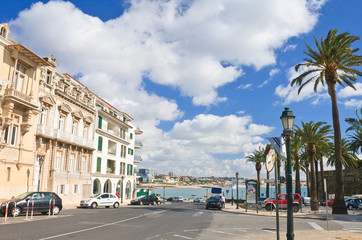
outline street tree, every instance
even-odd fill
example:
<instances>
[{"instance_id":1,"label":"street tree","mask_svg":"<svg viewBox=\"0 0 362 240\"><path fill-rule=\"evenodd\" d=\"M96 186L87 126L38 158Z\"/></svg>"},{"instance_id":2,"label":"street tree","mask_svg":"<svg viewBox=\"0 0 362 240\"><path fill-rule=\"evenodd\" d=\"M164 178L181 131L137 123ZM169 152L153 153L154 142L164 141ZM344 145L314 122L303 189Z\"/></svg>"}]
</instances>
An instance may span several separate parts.
<instances>
[{"instance_id":1,"label":"street tree","mask_svg":"<svg viewBox=\"0 0 362 240\"><path fill-rule=\"evenodd\" d=\"M264 153L265 149L261 147L260 146L258 150L254 150L253 153L247 156L246 157L247 161L253 162L255 163L255 167L257 174L257 179L258 183L257 189L258 187L257 194L257 198L261 197L260 196L260 172L262 167L262 163L266 162L265 161L265 158Z\"/></svg>"}]
</instances>

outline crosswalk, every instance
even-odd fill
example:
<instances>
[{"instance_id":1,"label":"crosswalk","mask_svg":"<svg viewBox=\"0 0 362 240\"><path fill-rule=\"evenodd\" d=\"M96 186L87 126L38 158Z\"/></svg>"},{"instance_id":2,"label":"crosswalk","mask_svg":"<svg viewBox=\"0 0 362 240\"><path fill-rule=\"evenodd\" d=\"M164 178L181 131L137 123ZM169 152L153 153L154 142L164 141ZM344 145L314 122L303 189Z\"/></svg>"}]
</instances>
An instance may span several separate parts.
<instances>
[{"instance_id":1,"label":"crosswalk","mask_svg":"<svg viewBox=\"0 0 362 240\"><path fill-rule=\"evenodd\" d=\"M334 220L332 221L342 226L343 228L343 230L355 232L362 232L362 222L360 221L344 221Z\"/></svg>"}]
</instances>

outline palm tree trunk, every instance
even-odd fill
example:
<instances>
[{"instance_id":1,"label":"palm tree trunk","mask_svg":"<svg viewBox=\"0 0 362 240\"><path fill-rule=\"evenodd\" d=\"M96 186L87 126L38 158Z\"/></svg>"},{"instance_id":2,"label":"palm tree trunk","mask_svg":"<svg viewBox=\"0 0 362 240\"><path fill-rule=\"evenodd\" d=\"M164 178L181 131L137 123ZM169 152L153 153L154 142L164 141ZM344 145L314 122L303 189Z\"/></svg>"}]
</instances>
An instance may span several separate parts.
<instances>
[{"instance_id":1,"label":"palm tree trunk","mask_svg":"<svg viewBox=\"0 0 362 240\"><path fill-rule=\"evenodd\" d=\"M335 196L334 203L332 207L332 214L348 214L344 199L344 187L343 176L342 157L342 153L341 132L340 125L338 108L335 88L335 84L328 84L328 91L331 98L332 106L333 127L334 129L335 153Z\"/></svg>"},{"instance_id":2,"label":"palm tree trunk","mask_svg":"<svg viewBox=\"0 0 362 240\"><path fill-rule=\"evenodd\" d=\"M318 164L318 160L316 158L314 161L315 166L315 170L316 184L317 198L317 202L320 198L319 194L320 190L319 192L320 187L319 178Z\"/></svg>"},{"instance_id":3,"label":"palm tree trunk","mask_svg":"<svg viewBox=\"0 0 362 240\"><path fill-rule=\"evenodd\" d=\"M266 198L269 198L269 183L267 183L266 186ZM270 176L270 172L267 171L267 178L269 181Z\"/></svg>"},{"instance_id":4,"label":"palm tree trunk","mask_svg":"<svg viewBox=\"0 0 362 240\"><path fill-rule=\"evenodd\" d=\"M261 170L257 171L257 195L256 196L258 201L260 197L260 171Z\"/></svg>"},{"instance_id":5,"label":"palm tree trunk","mask_svg":"<svg viewBox=\"0 0 362 240\"><path fill-rule=\"evenodd\" d=\"M306 174L307 188L307 196L310 197L310 183L309 170L308 170L304 173Z\"/></svg>"},{"instance_id":6,"label":"palm tree trunk","mask_svg":"<svg viewBox=\"0 0 362 240\"><path fill-rule=\"evenodd\" d=\"M311 192L311 200L310 204L312 212L313 211L318 211L319 207L317 196L317 189L315 172L314 155L316 154L312 153L310 155L311 177L311 184L310 188Z\"/></svg>"},{"instance_id":7,"label":"palm tree trunk","mask_svg":"<svg viewBox=\"0 0 362 240\"><path fill-rule=\"evenodd\" d=\"M299 159L295 158L296 172L295 177L296 175L296 182L295 193L299 193L301 195L300 177L300 172Z\"/></svg>"}]
</instances>

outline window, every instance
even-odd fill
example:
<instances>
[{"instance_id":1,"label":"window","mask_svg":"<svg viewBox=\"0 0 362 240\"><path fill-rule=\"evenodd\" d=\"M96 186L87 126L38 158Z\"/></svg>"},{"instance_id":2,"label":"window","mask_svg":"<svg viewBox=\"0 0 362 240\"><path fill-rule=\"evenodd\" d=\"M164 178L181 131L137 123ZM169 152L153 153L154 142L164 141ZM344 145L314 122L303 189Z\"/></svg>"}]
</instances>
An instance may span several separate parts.
<instances>
[{"instance_id":1,"label":"window","mask_svg":"<svg viewBox=\"0 0 362 240\"><path fill-rule=\"evenodd\" d=\"M22 65L18 64L17 66L17 70L15 74L14 85L14 86L16 90L21 92L23 91L23 87L25 78L25 69Z\"/></svg>"},{"instance_id":2,"label":"window","mask_svg":"<svg viewBox=\"0 0 362 240\"><path fill-rule=\"evenodd\" d=\"M83 131L83 138L89 139L88 138L88 127L89 129L88 125L85 125Z\"/></svg>"},{"instance_id":3,"label":"window","mask_svg":"<svg viewBox=\"0 0 362 240\"><path fill-rule=\"evenodd\" d=\"M62 153L61 151L57 151L56 153L55 164L55 169L59 170L62 169L62 164L63 166L62 161Z\"/></svg>"},{"instance_id":4,"label":"window","mask_svg":"<svg viewBox=\"0 0 362 240\"><path fill-rule=\"evenodd\" d=\"M74 168L75 154L73 153L70 154L69 163L68 170L70 171L74 171Z\"/></svg>"},{"instance_id":5,"label":"window","mask_svg":"<svg viewBox=\"0 0 362 240\"><path fill-rule=\"evenodd\" d=\"M52 72L48 70L47 73L46 82L47 84L51 84L51 80Z\"/></svg>"},{"instance_id":6,"label":"window","mask_svg":"<svg viewBox=\"0 0 362 240\"><path fill-rule=\"evenodd\" d=\"M77 184L76 183L73 187L73 194L77 194L79 192L79 188Z\"/></svg>"},{"instance_id":7,"label":"window","mask_svg":"<svg viewBox=\"0 0 362 240\"><path fill-rule=\"evenodd\" d=\"M47 111L49 111L45 108L42 108L42 110L40 116L40 124L42 125L46 125L47 119Z\"/></svg>"},{"instance_id":8,"label":"window","mask_svg":"<svg viewBox=\"0 0 362 240\"><path fill-rule=\"evenodd\" d=\"M127 164L127 175L131 176L132 174L133 176L133 165L129 164Z\"/></svg>"},{"instance_id":9,"label":"window","mask_svg":"<svg viewBox=\"0 0 362 240\"><path fill-rule=\"evenodd\" d=\"M11 177L10 179L11 173L11 167L7 167L7 181L10 181Z\"/></svg>"},{"instance_id":10,"label":"window","mask_svg":"<svg viewBox=\"0 0 362 240\"><path fill-rule=\"evenodd\" d=\"M82 172L86 172L87 168L86 156L82 156L81 163L81 170Z\"/></svg>"},{"instance_id":11,"label":"window","mask_svg":"<svg viewBox=\"0 0 362 240\"><path fill-rule=\"evenodd\" d=\"M3 27L2 26L0 33L1 36L5 38L6 36L6 29Z\"/></svg>"},{"instance_id":12,"label":"window","mask_svg":"<svg viewBox=\"0 0 362 240\"><path fill-rule=\"evenodd\" d=\"M78 122L75 120L73 120L72 127L72 133L73 135L77 135L77 128Z\"/></svg>"},{"instance_id":13,"label":"window","mask_svg":"<svg viewBox=\"0 0 362 240\"><path fill-rule=\"evenodd\" d=\"M126 151L127 147L123 145L121 145L121 157L125 158L126 156Z\"/></svg>"},{"instance_id":14,"label":"window","mask_svg":"<svg viewBox=\"0 0 362 240\"><path fill-rule=\"evenodd\" d=\"M10 127L9 126L5 129L4 134L4 142L7 143L8 141L8 136Z\"/></svg>"},{"instance_id":15,"label":"window","mask_svg":"<svg viewBox=\"0 0 362 240\"><path fill-rule=\"evenodd\" d=\"M103 138L100 136L99 135L98 142L98 151L102 151L102 146Z\"/></svg>"},{"instance_id":16,"label":"window","mask_svg":"<svg viewBox=\"0 0 362 240\"><path fill-rule=\"evenodd\" d=\"M98 128L101 129L102 129L102 117L100 116L98 116Z\"/></svg>"},{"instance_id":17,"label":"window","mask_svg":"<svg viewBox=\"0 0 362 240\"><path fill-rule=\"evenodd\" d=\"M124 129L120 128L120 138L125 139L126 133L126 131Z\"/></svg>"},{"instance_id":18,"label":"window","mask_svg":"<svg viewBox=\"0 0 362 240\"><path fill-rule=\"evenodd\" d=\"M17 135L18 126L14 125L12 128L11 142L9 143L12 145L16 145Z\"/></svg>"},{"instance_id":19,"label":"window","mask_svg":"<svg viewBox=\"0 0 362 240\"><path fill-rule=\"evenodd\" d=\"M101 172L101 164L102 160L101 157L97 157L97 172Z\"/></svg>"},{"instance_id":20,"label":"window","mask_svg":"<svg viewBox=\"0 0 362 240\"><path fill-rule=\"evenodd\" d=\"M121 162L120 165L120 174L123 175L125 174L125 163Z\"/></svg>"},{"instance_id":21,"label":"window","mask_svg":"<svg viewBox=\"0 0 362 240\"><path fill-rule=\"evenodd\" d=\"M58 185L58 193L61 194L65 194L66 193L65 189L65 185L61 184L62 185Z\"/></svg>"},{"instance_id":22,"label":"window","mask_svg":"<svg viewBox=\"0 0 362 240\"><path fill-rule=\"evenodd\" d=\"M64 126L65 116L64 115L60 115L59 118L59 124L58 129L62 131L64 130Z\"/></svg>"},{"instance_id":23,"label":"window","mask_svg":"<svg viewBox=\"0 0 362 240\"><path fill-rule=\"evenodd\" d=\"M133 149L129 148L128 150L128 154L131 155L133 155Z\"/></svg>"}]
</instances>

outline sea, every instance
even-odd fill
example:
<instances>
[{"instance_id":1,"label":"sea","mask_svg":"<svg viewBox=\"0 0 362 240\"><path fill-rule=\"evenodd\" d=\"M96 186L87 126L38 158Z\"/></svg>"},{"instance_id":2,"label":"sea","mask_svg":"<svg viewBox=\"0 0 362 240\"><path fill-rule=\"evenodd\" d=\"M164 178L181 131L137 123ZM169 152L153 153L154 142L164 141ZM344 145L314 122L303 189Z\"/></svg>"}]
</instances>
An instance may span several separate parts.
<instances>
[{"instance_id":1,"label":"sea","mask_svg":"<svg viewBox=\"0 0 362 240\"><path fill-rule=\"evenodd\" d=\"M159 194L162 197L168 198L171 197L180 196L184 198L200 198L205 197L205 195L209 196L211 192L211 187L194 187L190 188L184 187L174 187L176 188L168 187L163 188L152 188L151 193ZM233 198L236 199L237 195L237 190L230 187L222 187L224 193L226 198L229 199ZM246 187L239 187L238 190L239 199L246 199ZM266 187L260 187L260 198L266 198ZM275 198L275 188L270 186L269 191L269 197ZM301 196L306 198L307 194L307 188L302 186L301 191ZM286 187L281 187L281 193L286 193ZM293 187L293 192L295 190Z\"/></svg>"}]
</instances>

